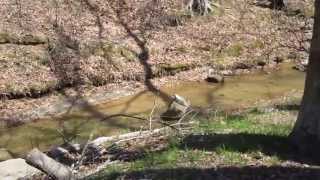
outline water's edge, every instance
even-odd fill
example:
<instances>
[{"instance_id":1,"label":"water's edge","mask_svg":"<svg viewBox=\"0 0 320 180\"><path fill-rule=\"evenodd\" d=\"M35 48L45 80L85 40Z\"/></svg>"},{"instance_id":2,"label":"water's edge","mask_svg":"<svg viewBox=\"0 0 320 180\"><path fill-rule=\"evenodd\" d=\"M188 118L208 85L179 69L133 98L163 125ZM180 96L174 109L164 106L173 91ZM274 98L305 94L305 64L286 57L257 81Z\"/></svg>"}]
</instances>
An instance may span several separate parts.
<instances>
[{"instance_id":1,"label":"water's edge","mask_svg":"<svg viewBox=\"0 0 320 180\"><path fill-rule=\"evenodd\" d=\"M0 147L7 149L16 156L22 155L26 152L35 147L42 149L47 149L56 144L61 144L65 140L77 142L87 140L91 133L94 137L103 136L107 136L136 130L144 126L144 122L136 120L124 118L113 118L106 121L100 121L103 116L119 113L134 115L147 115L156 103L158 114L165 105L161 98L157 98L155 93L138 89L125 89L116 91L111 94L98 95L88 101L92 106L89 108L77 109L72 111L68 114L42 119L38 121L27 123L17 127L0 129ZM266 100L285 95L294 90L303 91L305 74L299 71L293 70L291 64L283 64L280 70L268 74L262 71L255 74L227 77L224 84L212 84L204 82L181 82L177 84L168 84L160 89L169 95L178 94L191 101L192 105L202 107L210 107L224 109L231 108L244 107L248 105L264 99ZM63 102L61 105L54 105L61 110L67 108L72 104ZM79 101L78 106L83 108L83 102ZM40 110L44 113L48 113L47 109Z\"/></svg>"}]
</instances>

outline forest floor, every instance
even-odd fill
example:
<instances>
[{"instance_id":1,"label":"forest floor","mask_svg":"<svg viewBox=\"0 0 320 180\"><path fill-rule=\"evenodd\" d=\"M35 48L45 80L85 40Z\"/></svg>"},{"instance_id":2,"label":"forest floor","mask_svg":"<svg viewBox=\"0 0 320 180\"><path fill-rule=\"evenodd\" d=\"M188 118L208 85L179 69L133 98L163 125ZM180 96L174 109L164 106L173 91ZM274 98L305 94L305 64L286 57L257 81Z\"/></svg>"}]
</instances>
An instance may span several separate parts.
<instances>
[{"instance_id":1,"label":"forest floor","mask_svg":"<svg viewBox=\"0 0 320 180\"><path fill-rule=\"evenodd\" d=\"M306 154L302 154L297 152L295 147L291 146L287 138L292 129L294 123L296 119L299 107L299 103L281 104L266 109L254 108L248 111L228 114L224 113L216 113L206 117L199 116L195 118L196 124L190 132L183 135L164 137L150 137L139 145L141 145L148 141L148 146L140 146L134 142L127 142L135 144L134 148L129 148L126 155L121 155L117 163L109 165L104 169L86 178L91 180L100 179L128 179L132 180L139 179L200 179L207 180L211 179L224 180L282 180L286 179L297 180L314 180L320 178L320 170L319 161Z\"/></svg>"},{"instance_id":2,"label":"forest floor","mask_svg":"<svg viewBox=\"0 0 320 180\"><path fill-rule=\"evenodd\" d=\"M277 62L288 61L298 63L306 61L313 21L312 17L313 11L312 0L304 1L292 11L275 10L257 5L254 0L225 1L210 14L206 16L189 16L176 1L170 0L161 1L155 5L147 1L130 0L123 3L124 7L115 1L109 1L114 9L110 9L109 4L104 1L95 1L99 4L79 4L75 1L67 1L56 6L48 2L42 1L22 1L18 4L8 0L0 2L0 18L2 22L0 29L0 107L1 123L13 125L42 117L46 115L54 115L59 113L64 102L70 102L77 98L91 102L96 103L121 96L118 92L122 91L126 95L145 89L157 88L169 81L180 80L202 80L206 77L208 68L213 68L219 73L225 75L233 75L248 73L265 65L266 71L273 70ZM57 17L55 23L52 17ZM153 87L147 86L149 82ZM77 15L81 12L81 18Z\"/></svg>"}]
</instances>

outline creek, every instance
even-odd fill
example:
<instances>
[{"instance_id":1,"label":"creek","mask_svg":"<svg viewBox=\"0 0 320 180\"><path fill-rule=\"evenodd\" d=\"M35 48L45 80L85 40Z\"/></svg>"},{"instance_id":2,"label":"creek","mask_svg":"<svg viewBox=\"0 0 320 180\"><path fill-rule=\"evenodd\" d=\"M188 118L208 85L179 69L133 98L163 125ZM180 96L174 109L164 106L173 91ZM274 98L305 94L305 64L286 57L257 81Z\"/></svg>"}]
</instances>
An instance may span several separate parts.
<instances>
[{"instance_id":1,"label":"creek","mask_svg":"<svg viewBox=\"0 0 320 180\"><path fill-rule=\"evenodd\" d=\"M164 109L165 103L152 92L148 91L143 91L136 94L111 101L102 103L89 110L74 111L60 117L49 119L42 119L16 127L6 128L0 128L0 147L8 150L16 156L22 156L34 147L38 147L44 151L54 145L63 143L63 139L78 142L86 142L91 134L94 137L111 135L124 133L130 131L138 130L147 123L137 119L116 117L103 121L99 120L101 114L111 115L119 113L140 116L148 116L156 102L156 109L157 113ZM303 91L304 85L305 73L292 69L292 64L282 64L280 69L271 73L261 72L245 75L226 77L224 84L215 84L204 82L181 82L173 84L168 84L160 90L170 95L178 94L190 101L193 106L206 107L213 107L221 109L236 108L246 107L252 105L258 101L271 99L283 96L292 91Z\"/></svg>"}]
</instances>

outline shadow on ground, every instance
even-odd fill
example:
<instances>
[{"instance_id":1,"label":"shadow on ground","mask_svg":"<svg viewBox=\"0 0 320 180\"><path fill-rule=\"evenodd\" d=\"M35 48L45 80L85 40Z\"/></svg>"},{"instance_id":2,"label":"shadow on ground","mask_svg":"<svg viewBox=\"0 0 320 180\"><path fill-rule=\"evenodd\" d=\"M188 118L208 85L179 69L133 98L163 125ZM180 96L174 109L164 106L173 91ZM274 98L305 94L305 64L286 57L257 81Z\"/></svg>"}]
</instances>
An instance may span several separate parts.
<instances>
[{"instance_id":1,"label":"shadow on ground","mask_svg":"<svg viewBox=\"0 0 320 180\"><path fill-rule=\"evenodd\" d=\"M105 176L96 179L154 179L164 180L162 179L171 180L235 180L265 180L269 179L276 180L315 180L320 179L320 173L318 169L309 168L289 167L282 167L276 166L268 167L262 166L258 167L248 166L243 167L231 167L209 168L200 169L198 168L188 168L166 169L155 169L143 171L136 171L124 174L120 173L112 173Z\"/></svg>"},{"instance_id":2,"label":"shadow on ground","mask_svg":"<svg viewBox=\"0 0 320 180\"><path fill-rule=\"evenodd\" d=\"M278 157L283 160L290 160L291 163L285 163L280 166L276 165L272 166L252 165L238 166L217 165L215 168L215 161L207 167L200 168L190 167L164 168L155 169L155 167L150 167L145 170L137 170L126 172L114 172L99 174L91 179L164 179L173 180L177 179L186 180L270 180L320 180L320 169L317 165L320 163L315 161L316 159L305 155L299 154L290 144L287 137L283 137L274 135L268 135L241 133L235 134L220 134L198 135L191 135L186 137L182 140L182 144L178 148L183 150L188 149L195 149L209 151L216 151L218 147L222 147L222 146L230 151L246 153L257 151L261 152L266 155L273 155ZM299 162L303 164L297 164L293 162Z\"/></svg>"},{"instance_id":3,"label":"shadow on ground","mask_svg":"<svg viewBox=\"0 0 320 180\"><path fill-rule=\"evenodd\" d=\"M256 134L242 133L236 133L234 134L218 134L196 135L190 135L184 138L181 147L182 148L196 149L208 151L215 151L218 147L222 147L228 151L239 152L243 153L250 152L259 151L266 155L271 156L276 156L282 160L287 160L294 161L305 164L314 165L319 165L320 163L319 159L316 155L306 154L302 154L297 151L297 148L290 144L288 137L283 136L271 135Z\"/></svg>"}]
</instances>

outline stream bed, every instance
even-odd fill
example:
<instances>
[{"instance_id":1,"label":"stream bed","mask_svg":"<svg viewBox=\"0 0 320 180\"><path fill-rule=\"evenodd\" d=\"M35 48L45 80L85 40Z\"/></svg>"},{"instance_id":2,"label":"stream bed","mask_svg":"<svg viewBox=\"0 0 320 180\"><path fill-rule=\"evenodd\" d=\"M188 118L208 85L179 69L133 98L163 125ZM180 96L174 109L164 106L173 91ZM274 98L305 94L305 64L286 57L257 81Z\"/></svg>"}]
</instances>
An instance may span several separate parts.
<instances>
[{"instance_id":1,"label":"stream bed","mask_svg":"<svg viewBox=\"0 0 320 180\"><path fill-rule=\"evenodd\" d=\"M129 118L123 118L117 117L101 121L100 120L103 115L110 115L119 113L140 116L148 116L148 115L156 103L156 112L163 110L166 104L152 92L148 91L143 91L134 95L103 103L88 109L84 109L80 111L74 111L62 116L49 119L42 119L16 127L8 128L0 128L0 148L5 148L16 157L22 156L31 149L35 147L45 150L56 144L61 144L65 141L84 142L92 135L93 137L114 135L140 129L146 124L140 120ZM215 107L220 109L237 108L246 107L251 105L260 100L268 100L283 96L292 91L303 91L304 85L305 73L292 69L293 64L282 64L280 70L268 73L262 71L257 73L246 75L227 77L223 84L215 84L204 82L181 82L174 84L168 84L160 90L170 95L178 94L190 101L193 106L206 107Z\"/></svg>"}]
</instances>

